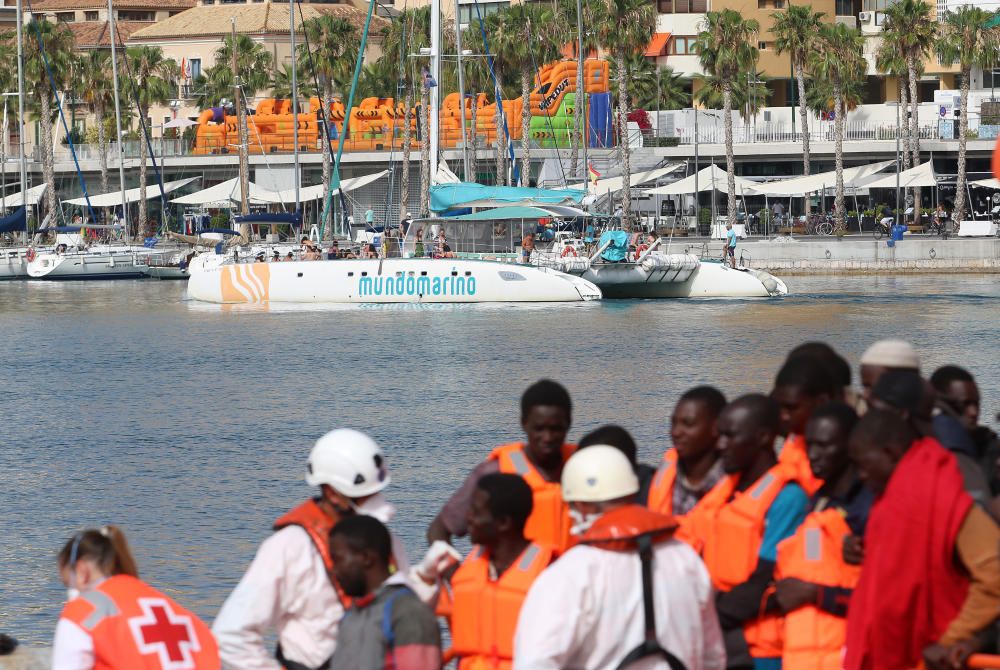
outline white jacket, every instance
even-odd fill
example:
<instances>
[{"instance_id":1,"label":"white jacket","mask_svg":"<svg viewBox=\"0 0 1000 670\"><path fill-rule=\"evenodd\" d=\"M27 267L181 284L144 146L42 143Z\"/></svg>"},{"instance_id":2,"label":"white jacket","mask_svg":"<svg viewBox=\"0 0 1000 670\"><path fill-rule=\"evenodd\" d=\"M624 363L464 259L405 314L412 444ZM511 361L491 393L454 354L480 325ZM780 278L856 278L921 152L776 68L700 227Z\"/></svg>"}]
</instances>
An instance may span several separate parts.
<instances>
[{"instance_id":1,"label":"white jacket","mask_svg":"<svg viewBox=\"0 0 1000 670\"><path fill-rule=\"evenodd\" d=\"M644 616L640 559L637 552L618 552L580 545L572 548L538 577L531 587L520 612L515 638L514 670L613 669L644 639ZM658 642L682 661L688 670L725 670L724 644L714 604L714 595L709 576L703 563L691 548L675 539L656 544L653 556L654 599ZM664 659L656 657L634 664L630 668L668 668Z\"/></svg>"}]
</instances>

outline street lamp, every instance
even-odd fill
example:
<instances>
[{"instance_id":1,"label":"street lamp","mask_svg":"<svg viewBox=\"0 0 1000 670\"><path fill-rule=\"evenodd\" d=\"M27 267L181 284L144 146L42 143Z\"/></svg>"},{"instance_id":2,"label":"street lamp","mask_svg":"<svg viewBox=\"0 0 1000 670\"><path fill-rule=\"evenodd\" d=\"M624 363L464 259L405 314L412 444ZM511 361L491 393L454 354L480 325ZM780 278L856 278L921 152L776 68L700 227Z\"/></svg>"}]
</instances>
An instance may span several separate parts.
<instances>
[{"instance_id":1,"label":"street lamp","mask_svg":"<svg viewBox=\"0 0 1000 670\"><path fill-rule=\"evenodd\" d=\"M896 120L896 147L895 151L896 155L896 181L895 204L895 221L898 226L899 222L900 195L900 174L901 164L900 145L901 123L901 105L899 101L888 101L884 104L895 106L897 111Z\"/></svg>"}]
</instances>

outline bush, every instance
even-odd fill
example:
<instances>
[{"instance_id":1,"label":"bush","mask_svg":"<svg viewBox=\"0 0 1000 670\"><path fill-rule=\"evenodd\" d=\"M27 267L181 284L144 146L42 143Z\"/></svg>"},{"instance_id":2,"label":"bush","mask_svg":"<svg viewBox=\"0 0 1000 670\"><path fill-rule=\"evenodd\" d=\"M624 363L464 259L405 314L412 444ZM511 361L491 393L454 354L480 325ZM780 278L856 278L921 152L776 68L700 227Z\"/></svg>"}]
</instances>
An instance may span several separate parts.
<instances>
[{"instance_id":1,"label":"bush","mask_svg":"<svg viewBox=\"0 0 1000 670\"><path fill-rule=\"evenodd\" d=\"M712 222L711 219L711 210L705 207L701 207L699 211L698 216L698 223L700 227L710 226Z\"/></svg>"},{"instance_id":2,"label":"bush","mask_svg":"<svg viewBox=\"0 0 1000 670\"><path fill-rule=\"evenodd\" d=\"M230 218L227 213L220 213L211 217L210 224L212 228L226 228L229 226Z\"/></svg>"}]
</instances>

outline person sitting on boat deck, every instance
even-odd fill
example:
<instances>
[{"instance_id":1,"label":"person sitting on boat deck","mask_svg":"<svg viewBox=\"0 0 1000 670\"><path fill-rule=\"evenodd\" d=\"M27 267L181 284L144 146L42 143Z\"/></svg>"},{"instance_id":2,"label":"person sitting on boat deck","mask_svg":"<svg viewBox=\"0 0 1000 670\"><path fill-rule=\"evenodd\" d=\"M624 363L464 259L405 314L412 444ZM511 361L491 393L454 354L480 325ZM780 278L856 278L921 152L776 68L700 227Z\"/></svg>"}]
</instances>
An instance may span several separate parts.
<instances>
[{"instance_id":1,"label":"person sitting on boat deck","mask_svg":"<svg viewBox=\"0 0 1000 670\"><path fill-rule=\"evenodd\" d=\"M466 520L477 483L484 475L499 472L517 474L523 477L533 491L533 510L524 532L528 539L555 546L558 551L564 551L570 544L570 521L567 507L560 497L560 477L563 465L576 447L565 442L571 425L572 405L569 393L557 382L544 379L530 386L520 398L521 424L527 441L510 443L493 449L486 460L475 468L460 487L449 499L430 525L427 534L429 542L439 540L450 541L453 536L464 536L468 530Z\"/></svg>"},{"instance_id":2,"label":"person sitting on boat deck","mask_svg":"<svg viewBox=\"0 0 1000 670\"><path fill-rule=\"evenodd\" d=\"M338 643L330 663L331 668L434 670L441 668L440 632L434 612L409 588L404 574L392 570L393 544L389 530L375 517L358 515L346 518L333 527L329 535L329 551L333 564L333 576L351 603L341 623Z\"/></svg>"},{"instance_id":3,"label":"person sitting on boat deck","mask_svg":"<svg viewBox=\"0 0 1000 670\"><path fill-rule=\"evenodd\" d=\"M754 393L733 401L721 413L718 420L718 445L727 476L716 485L682 521L681 537L689 542L702 556L718 592L716 604L726 642L727 668L780 668L781 656L780 619L774 603L764 598L772 583L778 544L792 535L805 518L809 503L808 495L797 482L795 469L777 460L774 448L780 421L780 410L772 398Z\"/></svg>"},{"instance_id":4,"label":"person sitting on boat deck","mask_svg":"<svg viewBox=\"0 0 1000 670\"><path fill-rule=\"evenodd\" d=\"M806 425L815 408L837 398L836 383L829 368L818 359L811 356L800 355L787 360L778 372L771 395L780 408L780 432L785 438L779 454L779 461L795 468L798 474L797 479L811 496L823 484L813 476L804 435Z\"/></svg>"},{"instance_id":5,"label":"person sitting on boat deck","mask_svg":"<svg viewBox=\"0 0 1000 670\"><path fill-rule=\"evenodd\" d=\"M265 263L266 261L266 257L265 252L261 251L256 254L255 258L255 262L258 263Z\"/></svg>"},{"instance_id":6,"label":"person sitting on boat deck","mask_svg":"<svg viewBox=\"0 0 1000 670\"><path fill-rule=\"evenodd\" d=\"M520 613L515 636L514 670L555 670L561 668L683 667L689 670L722 670L725 666L725 652L709 576L704 565L690 547L673 538L677 525L672 517L655 513L634 502L639 483L632 467L621 451L608 445L596 445L578 451L570 458L562 472L562 495L572 509L578 543L541 574L531 586Z\"/></svg>"},{"instance_id":7,"label":"person sitting on boat deck","mask_svg":"<svg viewBox=\"0 0 1000 670\"><path fill-rule=\"evenodd\" d=\"M610 424L598 428L585 435L579 442L578 449L600 444L612 446L620 450L626 457L632 465L640 485L639 490L636 495L636 500L639 504L646 505L648 500L651 483L657 469L645 463L638 463L638 450L634 439L628 431L619 425Z\"/></svg>"},{"instance_id":8,"label":"person sitting on boat deck","mask_svg":"<svg viewBox=\"0 0 1000 670\"><path fill-rule=\"evenodd\" d=\"M530 232L523 237L521 244L521 251L522 263L526 264L530 263L531 256L535 248L535 234Z\"/></svg>"},{"instance_id":9,"label":"person sitting on boat deck","mask_svg":"<svg viewBox=\"0 0 1000 670\"><path fill-rule=\"evenodd\" d=\"M414 253L414 257L419 258L424 257L425 252L423 238L423 228L416 230L415 235Z\"/></svg>"},{"instance_id":10,"label":"person sitting on boat deck","mask_svg":"<svg viewBox=\"0 0 1000 670\"><path fill-rule=\"evenodd\" d=\"M115 525L76 533L63 547L58 556L58 566L61 577L68 590L68 601L63 608L55 633L52 656L52 670L171 670L182 667L194 670L216 670L220 668L218 647L209 627L196 616L165 594L139 579L137 567L122 531Z\"/></svg>"},{"instance_id":11,"label":"person sitting on boat deck","mask_svg":"<svg viewBox=\"0 0 1000 670\"><path fill-rule=\"evenodd\" d=\"M337 429L319 438L309 455L306 483L319 489L319 495L294 508L274 523L275 532L262 543L248 570L223 605L213 625L224 665L235 670L295 670L325 668L338 643L338 626L352 600L336 577L328 540L330 532L341 520L356 515L368 515L387 523L396 511L383 494L391 479L381 448L368 436L355 430ZM442 547L434 547L415 571L423 579L410 581L430 598L434 591L422 583L435 581ZM393 561L397 571L406 575L410 569L402 543L393 535ZM275 657L266 650L264 639L272 631L277 634L278 646Z\"/></svg>"},{"instance_id":12,"label":"person sitting on boat deck","mask_svg":"<svg viewBox=\"0 0 1000 670\"><path fill-rule=\"evenodd\" d=\"M656 241L657 238L655 234L649 233L644 241L639 242L636 246L635 257L637 261Z\"/></svg>"},{"instance_id":13,"label":"person sitting on boat deck","mask_svg":"<svg viewBox=\"0 0 1000 670\"><path fill-rule=\"evenodd\" d=\"M899 415L873 408L858 424L850 436L849 455L861 479L876 495L866 530L861 575L848 606L846 649L843 667L847 670L875 670L917 667L922 661L931 670L963 668L967 657L979 648L981 633L995 623L1000 607L1000 528L967 494L954 456L932 440L920 437Z\"/></svg>"},{"instance_id":14,"label":"person sitting on boat deck","mask_svg":"<svg viewBox=\"0 0 1000 670\"><path fill-rule=\"evenodd\" d=\"M680 517L690 512L698 503L725 475L717 444L718 434L716 422L719 415L726 405L726 397L717 389L710 386L699 386L688 390L680 398L674 408L671 419L671 435L672 447L664 452L663 461L651 484L648 503L648 507L655 512Z\"/></svg>"},{"instance_id":15,"label":"person sitting on boat deck","mask_svg":"<svg viewBox=\"0 0 1000 670\"><path fill-rule=\"evenodd\" d=\"M735 253L738 238L731 222L726 222L726 229L725 244L723 252L723 262L724 264L728 263L734 270L736 266Z\"/></svg>"},{"instance_id":16,"label":"person sitting on boat deck","mask_svg":"<svg viewBox=\"0 0 1000 670\"><path fill-rule=\"evenodd\" d=\"M289 251L286 255L284 259L286 262L295 261L294 257L293 252Z\"/></svg>"},{"instance_id":17,"label":"person sitting on boat deck","mask_svg":"<svg viewBox=\"0 0 1000 670\"><path fill-rule=\"evenodd\" d=\"M273 251L273 255L271 259L272 262L280 262L281 258L279 253L276 249Z\"/></svg>"},{"instance_id":18,"label":"person sitting on boat deck","mask_svg":"<svg viewBox=\"0 0 1000 670\"><path fill-rule=\"evenodd\" d=\"M846 563L843 550L846 539L863 537L874 495L861 481L849 458L848 443L851 432L858 421L856 410L841 402L834 401L818 407L808 420L805 430L809 461L814 477L824 483L810 502L810 513L794 535L778 545L775 578L776 601L784 615L782 664L783 670L835 670L840 668L845 640L847 607L860 573L860 566Z\"/></svg>"},{"instance_id":19,"label":"person sitting on boat deck","mask_svg":"<svg viewBox=\"0 0 1000 670\"><path fill-rule=\"evenodd\" d=\"M860 375L862 386L862 398L867 406L870 401L873 387L884 373L889 370L910 370L919 373L920 365L919 357L911 344L902 340L887 339L875 342L864 352L860 360Z\"/></svg>"},{"instance_id":20,"label":"person sitting on boat deck","mask_svg":"<svg viewBox=\"0 0 1000 670\"><path fill-rule=\"evenodd\" d=\"M445 657L458 658L458 670L508 670L512 665L515 629L523 601L532 583L555 558L552 547L533 542L524 537L524 526L532 511L532 490L522 478L513 474L494 473L481 477L474 492L467 517L468 532L473 548L452 577L450 591L442 589L437 612L447 618L453 644Z\"/></svg>"},{"instance_id":21,"label":"person sitting on boat deck","mask_svg":"<svg viewBox=\"0 0 1000 670\"><path fill-rule=\"evenodd\" d=\"M337 240L332 240L329 248L327 252L327 260L337 260L339 257L339 245Z\"/></svg>"}]
</instances>

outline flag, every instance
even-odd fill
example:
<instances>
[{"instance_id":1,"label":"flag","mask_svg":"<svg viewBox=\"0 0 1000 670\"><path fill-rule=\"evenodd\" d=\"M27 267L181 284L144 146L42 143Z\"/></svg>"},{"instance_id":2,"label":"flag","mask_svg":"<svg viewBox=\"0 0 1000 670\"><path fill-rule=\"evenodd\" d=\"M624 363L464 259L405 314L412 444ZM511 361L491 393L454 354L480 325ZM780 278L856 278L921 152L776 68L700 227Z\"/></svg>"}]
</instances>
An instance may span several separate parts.
<instances>
[{"instance_id":1,"label":"flag","mask_svg":"<svg viewBox=\"0 0 1000 670\"><path fill-rule=\"evenodd\" d=\"M588 162L588 172L591 182L595 184L599 179L601 175L594 167L593 164Z\"/></svg>"}]
</instances>

